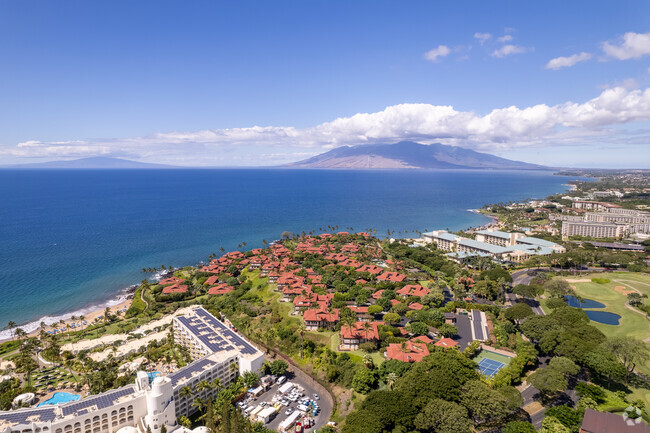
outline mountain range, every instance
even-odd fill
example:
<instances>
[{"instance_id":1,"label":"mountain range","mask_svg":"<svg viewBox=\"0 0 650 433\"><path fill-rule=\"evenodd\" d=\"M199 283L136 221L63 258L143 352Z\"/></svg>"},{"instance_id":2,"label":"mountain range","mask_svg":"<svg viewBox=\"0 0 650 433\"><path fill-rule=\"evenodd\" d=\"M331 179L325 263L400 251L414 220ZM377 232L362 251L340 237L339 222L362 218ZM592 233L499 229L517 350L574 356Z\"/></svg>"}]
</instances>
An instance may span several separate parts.
<instances>
[{"instance_id":1,"label":"mountain range","mask_svg":"<svg viewBox=\"0 0 650 433\"><path fill-rule=\"evenodd\" d=\"M22 164L9 166L8 168L33 169L163 169L180 168L175 166L160 164L146 163L110 157L90 157L80 159L64 161L51 161L47 162Z\"/></svg>"},{"instance_id":2,"label":"mountain range","mask_svg":"<svg viewBox=\"0 0 650 433\"><path fill-rule=\"evenodd\" d=\"M304 160L283 165L281 168L349 169L495 169L532 170L549 169L544 166L511 160L459 147L444 145L439 143L427 145L406 141L398 143L351 146L343 146ZM13 165L5 168L34 169L159 169L192 168L160 164L146 163L111 157L89 157L82 159Z\"/></svg>"},{"instance_id":3,"label":"mountain range","mask_svg":"<svg viewBox=\"0 0 650 433\"><path fill-rule=\"evenodd\" d=\"M407 141L390 144L382 144L351 146L343 146L305 160L284 165L285 167L304 168L347 169L504 169L533 170L548 169L544 166L511 160L459 147L445 145L438 143L427 145Z\"/></svg>"}]
</instances>

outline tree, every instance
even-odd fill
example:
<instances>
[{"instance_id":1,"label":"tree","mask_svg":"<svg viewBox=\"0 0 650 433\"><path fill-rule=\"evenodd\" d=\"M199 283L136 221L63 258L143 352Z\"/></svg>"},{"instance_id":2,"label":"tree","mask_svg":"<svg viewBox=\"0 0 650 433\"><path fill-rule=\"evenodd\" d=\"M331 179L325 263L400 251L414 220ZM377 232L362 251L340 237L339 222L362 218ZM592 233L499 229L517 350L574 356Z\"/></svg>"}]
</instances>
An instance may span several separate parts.
<instances>
[{"instance_id":1,"label":"tree","mask_svg":"<svg viewBox=\"0 0 650 433\"><path fill-rule=\"evenodd\" d=\"M363 364L366 368L370 369L374 369L375 365L371 354L365 354L362 359Z\"/></svg>"},{"instance_id":2,"label":"tree","mask_svg":"<svg viewBox=\"0 0 650 433\"><path fill-rule=\"evenodd\" d=\"M524 319L530 316L534 315L531 307L525 303L521 302L507 308L504 312L504 316L509 320L518 324Z\"/></svg>"},{"instance_id":3,"label":"tree","mask_svg":"<svg viewBox=\"0 0 650 433\"><path fill-rule=\"evenodd\" d=\"M414 422L416 429L438 433L472 433L472 424L464 407L456 403L447 401L440 399L432 399L415 418Z\"/></svg>"},{"instance_id":4,"label":"tree","mask_svg":"<svg viewBox=\"0 0 650 433\"><path fill-rule=\"evenodd\" d=\"M356 392L363 394L369 393L372 389L376 388L378 379L377 374L374 370L363 368L359 368L356 372L352 380L352 386Z\"/></svg>"},{"instance_id":5,"label":"tree","mask_svg":"<svg viewBox=\"0 0 650 433\"><path fill-rule=\"evenodd\" d=\"M259 381L259 377L255 372L251 371L246 371L243 376L243 381L247 388L251 388L255 387L258 383Z\"/></svg>"},{"instance_id":6,"label":"tree","mask_svg":"<svg viewBox=\"0 0 650 433\"><path fill-rule=\"evenodd\" d=\"M429 332L429 328L428 327L425 323L421 322L409 322L407 326L407 329L411 332L416 335L425 335Z\"/></svg>"},{"instance_id":7,"label":"tree","mask_svg":"<svg viewBox=\"0 0 650 433\"><path fill-rule=\"evenodd\" d=\"M546 416L543 421L541 430L538 432L543 433L571 433L571 430L562 424L556 417Z\"/></svg>"},{"instance_id":8,"label":"tree","mask_svg":"<svg viewBox=\"0 0 650 433\"><path fill-rule=\"evenodd\" d=\"M192 423L188 417L184 415L182 415L178 417L178 423L182 426L188 429L190 429L192 425Z\"/></svg>"},{"instance_id":9,"label":"tree","mask_svg":"<svg viewBox=\"0 0 650 433\"><path fill-rule=\"evenodd\" d=\"M569 284L566 280L559 278L555 278L548 281L544 284L544 288L548 294L552 297L561 297L565 295L571 295L573 292Z\"/></svg>"},{"instance_id":10,"label":"tree","mask_svg":"<svg viewBox=\"0 0 650 433\"><path fill-rule=\"evenodd\" d=\"M386 313L383 317L384 321L389 324L393 324L392 325L400 323L401 319L402 318L398 315L400 314L392 313Z\"/></svg>"},{"instance_id":11,"label":"tree","mask_svg":"<svg viewBox=\"0 0 650 433\"><path fill-rule=\"evenodd\" d=\"M383 308L379 305L374 304L368 307L368 313L374 315L381 313L383 310Z\"/></svg>"},{"instance_id":12,"label":"tree","mask_svg":"<svg viewBox=\"0 0 650 433\"><path fill-rule=\"evenodd\" d=\"M496 391L492 390L483 382L477 380L468 382L461 388L461 398L460 402L469 412L474 421L478 423L486 421L490 419L503 417L507 412L507 405L504 397Z\"/></svg>"},{"instance_id":13,"label":"tree","mask_svg":"<svg viewBox=\"0 0 650 433\"><path fill-rule=\"evenodd\" d=\"M524 421L512 421L507 424L501 431L503 433L538 433L534 427L531 423Z\"/></svg>"},{"instance_id":14,"label":"tree","mask_svg":"<svg viewBox=\"0 0 650 433\"><path fill-rule=\"evenodd\" d=\"M642 296L638 293L634 292L627 294L628 303L633 306L639 306L643 304L643 300Z\"/></svg>"},{"instance_id":15,"label":"tree","mask_svg":"<svg viewBox=\"0 0 650 433\"><path fill-rule=\"evenodd\" d=\"M284 375L287 371L288 369L288 365L285 361L281 360L276 360L269 363L267 364L268 368L268 372L273 375L278 376Z\"/></svg>"},{"instance_id":16,"label":"tree","mask_svg":"<svg viewBox=\"0 0 650 433\"><path fill-rule=\"evenodd\" d=\"M609 339L606 344L606 347L622 362L626 369L625 380L628 384L629 376L634 370L636 365L645 363L649 359L650 353L646 344L640 340L626 336Z\"/></svg>"},{"instance_id":17,"label":"tree","mask_svg":"<svg viewBox=\"0 0 650 433\"><path fill-rule=\"evenodd\" d=\"M546 396L551 395L566 389L568 385L568 376L579 372L579 367L572 361L565 357L552 358L547 368L539 369L526 380Z\"/></svg>"},{"instance_id":18,"label":"tree","mask_svg":"<svg viewBox=\"0 0 650 433\"><path fill-rule=\"evenodd\" d=\"M438 332L445 337L450 338L456 335L457 333L457 328L453 325L446 323L444 323L438 327Z\"/></svg>"},{"instance_id":19,"label":"tree","mask_svg":"<svg viewBox=\"0 0 650 433\"><path fill-rule=\"evenodd\" d=\"M396 380L397 382L398 376L394 373L392 372L388 374L386 378L386 384L389 390L392 391L394 387Z\"/></svg>"}]
</instances>

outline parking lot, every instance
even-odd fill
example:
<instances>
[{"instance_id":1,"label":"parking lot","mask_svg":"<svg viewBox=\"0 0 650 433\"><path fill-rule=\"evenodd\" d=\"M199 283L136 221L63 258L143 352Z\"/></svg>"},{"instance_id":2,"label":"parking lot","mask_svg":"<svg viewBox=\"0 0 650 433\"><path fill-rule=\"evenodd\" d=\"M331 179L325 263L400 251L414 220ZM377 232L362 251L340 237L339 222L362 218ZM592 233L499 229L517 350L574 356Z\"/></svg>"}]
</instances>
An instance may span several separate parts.
<instances>
[{"instance_id":1,"label":"parking lot","mask_svg":"<svg viewBox=\"0 0 650 433\"><path fill-rule=\"evenodd\" d=\"M294 412L299 410L299 405L303 410L309 408L307 415L313 419L315 423L308 431L317 431L327 424L332 411L332 406L329 401L329 398L322 398L317 387L319 385L312 380L304 380L295 376L291 373L287 373L287 381L282 384L275 383L266 391L258 397L250 398L243 402L243 410L246 406L254 408L262 403L265 407L274 405L279 401L282 405L281 409L271 421L265 425L268 429L278 430L280 424ZM286 394L280 399L278 394L281 387L286 386L287 382L295 385L293 391ZM317 415L313 415L314 407L318 407Z\"/></svg>"}]
</instances>

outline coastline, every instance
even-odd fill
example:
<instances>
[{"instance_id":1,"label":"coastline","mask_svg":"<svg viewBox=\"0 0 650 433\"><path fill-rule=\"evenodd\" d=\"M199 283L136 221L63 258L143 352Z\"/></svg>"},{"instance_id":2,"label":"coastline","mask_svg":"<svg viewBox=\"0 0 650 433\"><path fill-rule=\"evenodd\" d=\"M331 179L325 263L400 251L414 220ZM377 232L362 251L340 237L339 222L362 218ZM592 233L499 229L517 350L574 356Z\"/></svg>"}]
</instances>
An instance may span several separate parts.
<instances>
[{"instance_id":1,"label":"coastline","mask_svg":"<svg viewBox=\"0 0 650 433\"><path fill-rule=\"evenodd\" d=\"M40 328L40 323L43 322L47 325L47 331L53 328L49 325L56 324L63 320L65 324L72 323L71 317L84 315L88 326L96 317L102 315L106 307L110 307L113 314L118 310L130 306L131 301L127 288L121 290L111 298L103 302L91 304L67 313L60 314L55 316L45 315L36 320L21 322L16 321L18 324L13 329L21 328L31 336L39 334ZM490 220L477 229L497 227L502 223L496 217L483 213L478 209L465 209L469 212L486 217ZM0 342L4 342L11 339L11 332L6 328L0 331ZM574 186L569 184L561 184L565 191ZM155 280L160 276L156 275L152 275L147 278L151 281ZM78 326L73 329L81 329ZM73 323L78 323L78 320Z\"/></svg>"},{"instance_id":2,"label":"coastline","mask_svg":"<svg viewBox=\"0 0 650 433\"><path fill-rule=\"evenodd\" d=\"M83 329L93 324L98 318L104 314L106 308L110 308L111 314L119 314L124 315L130 306L133 300L133 294L130 287L122 290L117 296L102 303L97 304L93 304L75 311L55 316L46 316L42 317L38 320L21 324L17 324L12 330L4 329L0 332L0 344L12 340L12 333L17 329L21 329L26 332L28 337L36 337L40 332L42 322L46 324L45 331L50 331L54 328L62 329L66 329L66 325L75 323L75 327L70 330L76 330ZM85 324L81 324L80 316L84 316ZM123 313L117 313L122 309ZM72 317L76 318L73 322Z\"/></svg>"}]
</instances>

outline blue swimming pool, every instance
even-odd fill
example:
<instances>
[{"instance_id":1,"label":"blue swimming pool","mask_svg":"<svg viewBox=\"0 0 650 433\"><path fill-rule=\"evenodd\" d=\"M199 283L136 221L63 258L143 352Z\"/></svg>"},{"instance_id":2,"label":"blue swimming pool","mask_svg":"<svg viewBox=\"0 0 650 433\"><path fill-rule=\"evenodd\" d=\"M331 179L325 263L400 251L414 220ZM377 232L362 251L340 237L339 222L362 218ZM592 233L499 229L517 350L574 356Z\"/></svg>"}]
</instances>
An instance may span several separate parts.
<instances>
[{"instance_id":1,"label":"blue swimming pool","mask_svg":"<svg viewBox=\"0 0 650 433\"><path fill-rule=\"evenodd\" d=\"M621 316L617 314L603 311L599 311L585 310L585 314L586 313L590 320L600 323L611 325L618 325L620 320Z\"/></svg>"},{"instance_id":2,"label":"blue swimming pool","mask_svg":"<svg viewBox=\"0 0 650 433\"><path fill-rule=\"evenodd\" d=\"M56 405L66 403L73 401L78 401L81 397L81 395L64 392L55 392L51 398L38 404L37 407L45 405Z\"/></svg>"},{"instance_id":3,"label":"blue swimming pool","mask_svg":"<svg viewBox=\"0 0 650 433\"><path fill-rule=\"evenodd\" d=\"M148 372L147 374L149 379L149 383L151 384L155 378L161 375L161 372L157 371L153 372Z\"/></svg>"},{"instance_id":4,"label":"blue swimming pool","mask_svg":"<svg viewBox=\"0 0 650 433\"><path fill-rule=\"evenodd\" d=\"M605 308L606 306L599 302L593 300L587 299L583 299L580 301L574 296L565 295L565 299L567 300L567 304L572 307L585 309L586 308Z\"/></svg>"}]
</instances>

